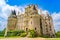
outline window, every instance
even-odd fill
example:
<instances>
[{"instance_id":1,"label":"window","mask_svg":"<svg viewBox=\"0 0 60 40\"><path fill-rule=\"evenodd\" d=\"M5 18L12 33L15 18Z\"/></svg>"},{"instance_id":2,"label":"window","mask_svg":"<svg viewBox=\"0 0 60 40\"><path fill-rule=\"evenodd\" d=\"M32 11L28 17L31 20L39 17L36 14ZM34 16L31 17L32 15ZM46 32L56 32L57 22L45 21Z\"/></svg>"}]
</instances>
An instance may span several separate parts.
<instances>
[{"instance_id":1,"label":"window","mask_svg":"<svg viewBox=\"0 0 60 40\"><path fill-rule=\"evenodd\" d=\"M26 28L26 32L28 29L29 28Z\"/></svg>"},{"instance_id":2,"label":"window","mask_svg":"<svg viewBox=\"0 0 60 40\"><path fill-rule=\"evenodd\" d=\"M51 26L50 27L51 29Z\"/></svg>"},{"instance_id":3,"label":"window","mask_svg":"<svg viewBox=\"0 0 60 40\"><path fill-rule=\"evenodd\" d=\"M50 32L52 30L50 25Z\"/></svg>"},{"instance_id":4,"label":"window","mask_svg":"<svg viewBox=\"0 0 60 40\"><path fill-rule=\"evenodd\" d=\"M32 16L31 17L32 19Z\"/></svg>"},{"instance_id":5,"label":"window","mask_svg":"<svg viewBox=\"0 0 60 40\"><path fill-rule=\"evenodd\" d=\"M50 26L50 32L52 30Z\"/></svg>"},{"instance_id":6,"label":"window","mask_svg":"<svg viewBox=\"0 0 60 40\"><path fill-rule=\"evenodd\" d=\"M35 29L36 31L36 26Z\"/></svg>"},{"instance_id":7,"label":"window","mask_svg":"<svg viewBox=\"0 0 60 40\"><path fill-rule=\"evenodd\" d=\"M47 28L47 23L46 26Z\"/></svg>"},{"instance_id":8,"label":"window","mask_svg":"<svg viewBox=\"0 0 60 40\"><path fill-rule=\"evenodd\" d=\"M46 27L46 32L48 32L48 29Z\"/></svg>"}]
</instances>

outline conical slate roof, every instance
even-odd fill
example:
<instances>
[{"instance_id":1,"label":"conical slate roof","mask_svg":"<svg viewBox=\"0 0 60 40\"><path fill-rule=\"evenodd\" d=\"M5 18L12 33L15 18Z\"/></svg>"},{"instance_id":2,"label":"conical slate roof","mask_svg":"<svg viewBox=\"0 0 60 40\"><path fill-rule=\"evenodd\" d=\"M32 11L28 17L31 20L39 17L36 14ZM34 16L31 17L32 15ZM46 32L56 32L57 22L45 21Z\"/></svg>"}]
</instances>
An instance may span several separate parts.
<instances>
[{"instance_id":1,"label":"conical slate roof","mask_svg":"<svg viewBox=\"0 0 60 40\"><path fill-rule=\"evenodd\" d=\"M12 15L16 15L16 11L14 9L12 12Z\"/></svg>"}]
</instances>

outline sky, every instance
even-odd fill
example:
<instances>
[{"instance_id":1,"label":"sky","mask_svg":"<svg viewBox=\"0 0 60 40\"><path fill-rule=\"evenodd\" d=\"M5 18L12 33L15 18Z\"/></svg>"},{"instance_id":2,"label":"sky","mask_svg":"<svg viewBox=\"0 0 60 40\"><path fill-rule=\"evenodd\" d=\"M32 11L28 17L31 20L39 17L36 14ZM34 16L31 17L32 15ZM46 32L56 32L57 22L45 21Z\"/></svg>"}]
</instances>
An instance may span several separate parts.
<instances>
[{"instance_id":1,"label":"sky","mask_svg":"<svg viewBox=\"0 0 60 40\"><path fill-rule=\"evenodd\" d=\"M27 5L32 4L39 6L38 7L38 11L41 12L39 11L41 8L42 12L43 13L44 13L48 12L50 15L51 13L51 15L53 19L54 28L56 31L60 31L60 0L0 0L0 30L2 30L7 26L7 22L8 16L12 13L10 13L12 8L12 11L14 9L18 11L20 11L20 13L24 13L24 9Z\"/></svg>"}]
</instances>

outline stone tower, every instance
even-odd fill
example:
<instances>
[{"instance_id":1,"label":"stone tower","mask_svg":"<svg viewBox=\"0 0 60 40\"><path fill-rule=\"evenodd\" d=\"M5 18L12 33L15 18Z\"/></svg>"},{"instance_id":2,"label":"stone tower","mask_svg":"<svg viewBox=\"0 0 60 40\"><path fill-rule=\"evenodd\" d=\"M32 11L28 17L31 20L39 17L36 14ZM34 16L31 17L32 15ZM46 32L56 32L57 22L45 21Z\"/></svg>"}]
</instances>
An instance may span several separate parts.
<instances>
[{"instance_id":1,"label":"stone tower","mask_svg":"<svg viewBox=\"0 0 60 40\"><path fill-rule=\"evenodd\" d=\"M25 7L25 12L24 17L25 15L24 19L25 23L25 29L27 32L30 28L31 31L33 29L37 34L41 35L40 30L40 17L38 13L38 10L36 5L29 5L26 9Z\"/></svg>"},{"instance_id":2,"label":"stone tower","mask_svg":"<svg viewBox=\"0 0 60 40\"><path fill-rule=\"evenodd\" d=\"M15 30L16 26L17 19L16 12L17 11L13 10L12 9L11 14L8 18L8 21L5 33L4 37L5 36L6 36L8 31Z\"/></svg>"},{"instance_id":3,"label":"stone tower","mask_svg":"<svg viewBox=\"0 0 60 40\"><path fill-rule=\"evenodd\" d=\"M8 26L7 24L8 28L8 32L10 30L15 30L17 21L16 11L15 10L11 12L13 13L8 17Z\"/></svg>"}]
</instances>

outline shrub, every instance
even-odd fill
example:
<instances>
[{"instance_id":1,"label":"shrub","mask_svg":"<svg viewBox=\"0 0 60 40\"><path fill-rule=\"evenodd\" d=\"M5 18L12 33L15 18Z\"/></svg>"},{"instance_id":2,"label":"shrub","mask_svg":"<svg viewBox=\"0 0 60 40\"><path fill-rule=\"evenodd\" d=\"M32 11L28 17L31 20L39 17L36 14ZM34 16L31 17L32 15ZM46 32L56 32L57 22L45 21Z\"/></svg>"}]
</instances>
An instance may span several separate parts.
<instances>
[{"instance_id":1,"label":"shrub","mask_svg":"<svg viewBox=\"0 0 60 40\"><path fill-rule=\"evenodd\" d=\"M35 37L35 31L33 30L29 30L30 35L28 36L32 38L33 37Z\"/></svg>"},{"instance_id":2,"label":"shrub","mask_svg":"<svg viewBox=\"0 0 60 40\"><path fill-rule=\"evenodd\" d=\"M26 32L22 30L18 31L14 31L12 30L7 33L8 38L10 36L20 36L20 34Z\"/></svg>"},{"instance_id":3,"label":"shrub","mask_svg":"<svg viewBox=\"0 0 60 40\"><path fill-rule=\"evenodd\" d=\"M4 31L0 31L0 36L4 36L5 32Z\"/></svg>"},{"instance_id":4,"label":"shrub","mask_svg":"<svg viewBox=\"0 0 60 40\"><path fill-rule=\"evenodd\" d=\"M60 38L60 32L59 30L56 34L56 37L59 38Z\"/></svg>"},{"instance_id":5,"label":"shrub","mask_svg":"<svg viewBox=\"0 0 60 40\"><path fill-rule=\"evenodd\" d=\"M24 37L26 36L26 33L20 33L22 34L19 36Z\"/></svg>"}]
</instances>

